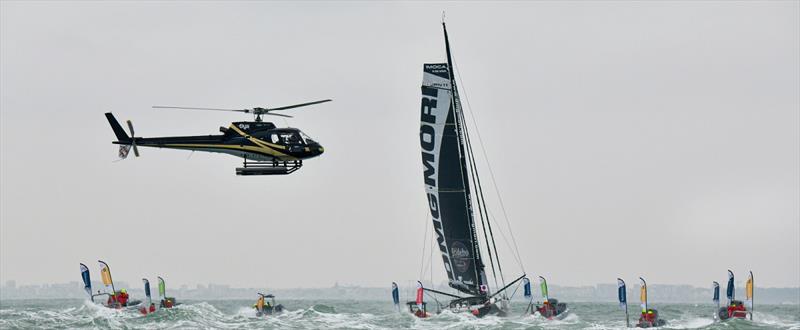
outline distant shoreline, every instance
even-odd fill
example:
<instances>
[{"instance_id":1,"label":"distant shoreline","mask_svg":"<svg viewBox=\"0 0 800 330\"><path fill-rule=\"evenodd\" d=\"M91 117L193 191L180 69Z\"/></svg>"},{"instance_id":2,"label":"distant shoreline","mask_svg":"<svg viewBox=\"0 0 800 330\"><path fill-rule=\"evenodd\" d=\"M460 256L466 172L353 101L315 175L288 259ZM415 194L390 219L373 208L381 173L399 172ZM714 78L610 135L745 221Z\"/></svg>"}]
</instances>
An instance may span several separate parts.
<instances>
[{"instance_id":1,"label":"distant shoreline","mask_svg":"<svg viewBox=\"0 0 800 330\"><path fill-rule=\"evenodd\" d=\"M279 289L257 288L235 288L227 285L209 284L190 288L185 285L177 287L167 287L167 295L176 297L180 300L222 300L253 299L257 292L271 292L281 299L294 300L324 300L391 301L390 287L335 286L324 288L301 288ZM83 299L87 296L81 283L75 282L41 285L8 285L0 287L0 300ZM616 303L617 291L617 284L598 284L593 286L582 286L578 287L550 285L550 295L563 301L577 302ZM681 303L694 304L711 302L712 288L702 288L685 285L650 284L649 289L651 298L663 303ZM757 303L776 305L800 305L800 287L780 288L755 288ZM132 286L122 281L116 283L117 288L126 288L134 296L144 296L143 287L138 283ZM412 295L412 288L400 287L401 300L405 300ZM628 287L628 300L635 301L638 294L636 286ZM738 285L736 297L744 297L743 285ZM93 283L94 291L105 289L101 283ZM443 282L431 288L448 291ZM513 298L522 302L523 298L520 289ZM534 292L534 301L540 300L538 292ZM514 294L514 287L507 294Z\"/></svg>"}]
</instances>

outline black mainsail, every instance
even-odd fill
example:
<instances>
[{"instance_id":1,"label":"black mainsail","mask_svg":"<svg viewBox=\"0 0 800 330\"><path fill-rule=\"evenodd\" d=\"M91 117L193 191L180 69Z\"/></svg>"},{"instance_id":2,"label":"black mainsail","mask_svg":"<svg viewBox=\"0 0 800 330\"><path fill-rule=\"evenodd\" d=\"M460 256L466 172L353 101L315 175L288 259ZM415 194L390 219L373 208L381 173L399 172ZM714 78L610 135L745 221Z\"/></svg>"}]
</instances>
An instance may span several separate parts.
<instances>
[{"instance_id":1,"label":"black mainsail","mask_svg":"<svg viewBox=\"0 0 800 330\"><path fill-rule=\"evenodd\" d=\"M448 63L424 64L424 73L422 87L420 138L425 188L438 244L451 287L467 294L476 295L488 295L487 282L477 237L469 181L469 174L465 152L465 142L458 90L453 78L452 63L446 29L444 29Z\"/></svg>"}]
</instances>

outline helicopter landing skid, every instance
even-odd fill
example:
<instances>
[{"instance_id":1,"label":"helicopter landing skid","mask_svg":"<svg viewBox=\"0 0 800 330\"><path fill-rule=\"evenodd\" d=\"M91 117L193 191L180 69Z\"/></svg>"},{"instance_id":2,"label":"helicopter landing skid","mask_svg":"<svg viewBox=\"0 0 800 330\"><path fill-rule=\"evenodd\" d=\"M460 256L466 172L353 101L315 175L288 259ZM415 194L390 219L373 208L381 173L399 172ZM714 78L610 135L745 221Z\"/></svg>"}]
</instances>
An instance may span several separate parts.
<instances>
[{"instance_id":1,"label":"helicopter landing skid","mask_svg":"<svg viewBox=\"0 0 800 330\"><path fill-rule=\"evenodd\" d=\"M236 175L285 175L290 174L302 167L302 160L292 161L255 162L251 161L249 162L245 159L243 166L236 168Z\"/></svg>"}]
</instances>

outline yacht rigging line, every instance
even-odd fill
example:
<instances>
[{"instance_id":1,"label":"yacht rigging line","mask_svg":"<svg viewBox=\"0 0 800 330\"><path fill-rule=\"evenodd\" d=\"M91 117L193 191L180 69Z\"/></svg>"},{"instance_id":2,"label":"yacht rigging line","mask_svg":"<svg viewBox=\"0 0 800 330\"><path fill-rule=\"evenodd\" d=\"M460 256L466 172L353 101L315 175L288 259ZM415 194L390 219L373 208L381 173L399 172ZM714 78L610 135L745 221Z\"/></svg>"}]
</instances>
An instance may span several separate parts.
<instances>
[{"instance_id":1,"label":"yacht rigging line","mask_svg":"<svg viewBox=\"0 0 800 330\"><path fill-rule=\"evenodd\" d=\"M500 193L498 185L489 159L477 123L475 116L468 98L466 95L466 88L459 73L458 78L459 83L464 91L464 98L477 135L480 147L488 168L499 204L505 221L510 234L512 243L514 248L515 256L518 264L524 273L526 273L524 266L521 259L521 255L513 233L504 203ZM455 59L453 59L453 70L459 72Z\"/></svg>"},{"instance_id":2,"label":"yacht rigging line","mask_svg":"<svg viewBox=\"0 0 800 330\"><path fill-rule=\"evenodd\" d=\"M470 170L472 173L472 180L476 190L476 200L484 236L487 243L487 249L492 269L493 278L495 282L495 287L500 287L497 282L497 273L495 270L494 260L497 260L497 268L500 274L501 281L505 286L505 282L497 251L496 246L488 216L485 201L480 183L480 179L475 161L474 154L472 148L466 123L464 123L463 127L466 145L466 151L468 155ZM462 111L457 112L462 122L466 122ZM489 228L487 237L487 223ZM491 241L492 247L488 246ZM492 251L494 248L494 258Z\"/></svg>"}]
</instances>

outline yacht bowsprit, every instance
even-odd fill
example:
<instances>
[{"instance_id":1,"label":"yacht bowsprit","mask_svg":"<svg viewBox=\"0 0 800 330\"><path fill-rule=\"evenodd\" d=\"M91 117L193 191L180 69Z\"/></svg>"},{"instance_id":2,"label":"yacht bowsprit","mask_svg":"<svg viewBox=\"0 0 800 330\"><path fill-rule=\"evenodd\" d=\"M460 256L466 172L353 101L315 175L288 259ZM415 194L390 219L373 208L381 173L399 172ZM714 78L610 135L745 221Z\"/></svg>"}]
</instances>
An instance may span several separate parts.
<instances>
[{"instance_id":1,"label":"yacht bowsprit","mask_svg":"<svg viewBox=\"0 0 800 330\"><path fill-rule=\"evenodd\" d=\"M507 315L509 300L504 291L522 279L523 275L505 284L479 177L457 86L446 26L442 21L447 59L447 63L424 64L421 105L420 140L424 183L437 244L441 253L450 287L466 295L460 296L427 288L423 291L446 296L452 299L446 307L454 311L467 311L478 317L491 314ZM495 284L499 289L493 292L489 286L475 218L477 208L485 244ZM422 310L424 305L416 307Z\"/></svg>"}]
</instances>

